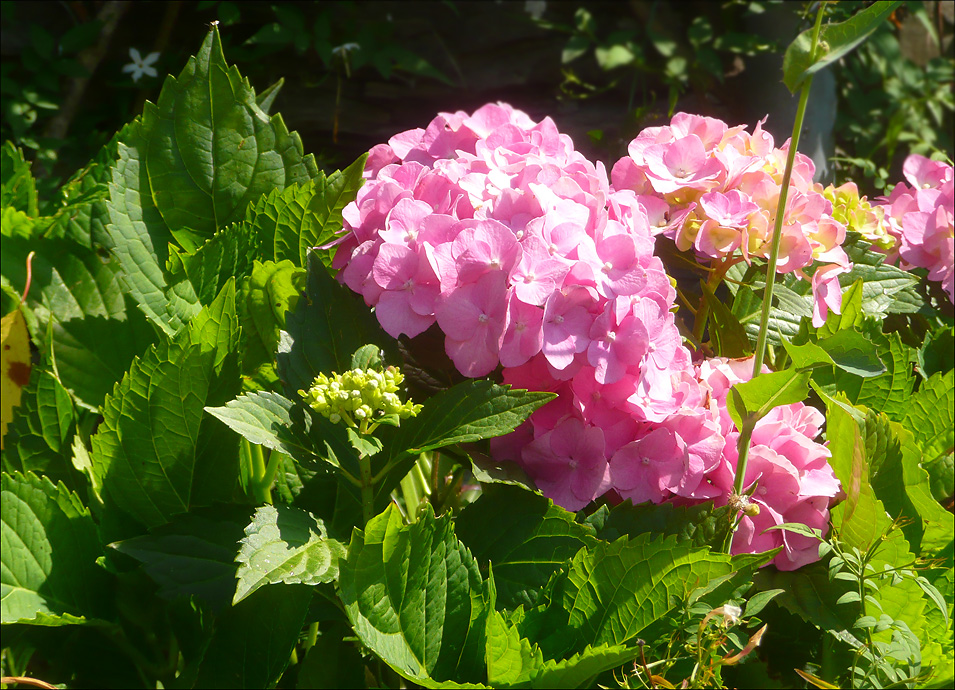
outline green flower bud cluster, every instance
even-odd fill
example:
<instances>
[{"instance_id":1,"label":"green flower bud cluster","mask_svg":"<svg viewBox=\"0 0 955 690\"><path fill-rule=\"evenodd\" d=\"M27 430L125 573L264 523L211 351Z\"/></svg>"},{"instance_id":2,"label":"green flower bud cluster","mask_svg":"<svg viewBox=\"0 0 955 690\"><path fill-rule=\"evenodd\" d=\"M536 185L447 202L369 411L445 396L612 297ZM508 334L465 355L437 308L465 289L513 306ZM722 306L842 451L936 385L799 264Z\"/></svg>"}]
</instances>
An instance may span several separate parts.
<instances>
[{"instance_id":1,"label":"green flower bud cluster","mask_svg":"<svg viewBox=\"0 0 955 690\"><path fill-rule=\"evenodd\" d=\"M896 238L887 231L887 225L884 220L885 210L883 206L872 206L865 196L860 196L856 185L852 182L848 182L838 187L831 185L821 190L823 194L833 205L832 217L846 226L847 230L860 233L866 240L888 253L894 249L897 243Z\"/></svg>"},{"instance_id":2,"label":"green flower bud cluster","mask_svg":"<svg viewBox=\"0 0 955 690\"><path fill-rule=\"evenodd\" d=\"M395 367L389 367L382 371L371 369L353 369L340 374L333 373L330 377L319 373L308 391L298 391L310 407L334 423L344 421L348 426L359 427L365 432L387 417L403 419L415 416L423 406L403 401L397 396L404 377Z\"/></svg>"}]
</instances>

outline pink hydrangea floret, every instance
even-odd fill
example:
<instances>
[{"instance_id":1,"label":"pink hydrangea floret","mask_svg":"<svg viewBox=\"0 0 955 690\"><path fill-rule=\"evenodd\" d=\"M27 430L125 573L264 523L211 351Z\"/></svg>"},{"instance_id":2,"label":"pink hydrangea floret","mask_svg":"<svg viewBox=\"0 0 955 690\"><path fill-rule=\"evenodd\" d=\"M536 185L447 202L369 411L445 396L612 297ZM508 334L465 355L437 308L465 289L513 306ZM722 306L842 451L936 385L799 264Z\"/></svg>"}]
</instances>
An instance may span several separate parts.
<instances>
[{"instance_id":1,"label":"pink hydrangea floret","mask_svg":"<svg viewBox=\"0 0 955 690\"><path fill-rule=\"evenodd\" d=\"M928 269L928 279L940 282L950 301L955 302L955 229L952 222L955 217L955 188L953 166L943 162L931 160L913 153L906 160L903 167L904 176L911 186L901 182L894 187L890 195L879 200L885 206L884 229L897 243L887 251L890 261L898 260L903 269L917 267Z\"/></svg>"}]
</instances>

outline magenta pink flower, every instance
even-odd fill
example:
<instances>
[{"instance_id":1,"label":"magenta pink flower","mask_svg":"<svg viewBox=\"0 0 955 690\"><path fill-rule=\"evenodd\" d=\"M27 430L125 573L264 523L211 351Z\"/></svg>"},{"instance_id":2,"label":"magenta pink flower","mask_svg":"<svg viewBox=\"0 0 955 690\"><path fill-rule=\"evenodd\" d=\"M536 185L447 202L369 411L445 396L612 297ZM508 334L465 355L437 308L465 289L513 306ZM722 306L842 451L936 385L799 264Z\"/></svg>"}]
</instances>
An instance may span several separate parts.
<instances>
[{"instance_id":1,"label":"magenta pink flower","mask_svg":"<svg viewBox=\"0 0 955 690\"><path fill-rule=\"evenodd\" d=\"M426 257L402 244L385 243L380 247L372 269L372 275L376 284L383 289L376 305L376 314L384 330L394 337L402 333L414 337L428 328L434 321L434 305L439 293L438 281Z\"/></svg>"},{"instance_id":2,"label":"magenta pink flower","mask_svg":"<svg viewBox=\"0 0 955 690\"><path fill-rule=\"evenodd\" d=\"M573 361L575 355L586 351L590 343L590 330L595 318L590 310L596 301L596 295L585 287L573 286L562 291L552 293L545 304L542 328L542 350L548 362L557 369L566 369Z\"/></svg>"},{"instance_id":3,"label":"magenta pink flower","mask_svg":"<svg viewBox=\"0 0 955 690\"><path fill-rule=\"evenodd\" d=\"M813 309L812 324L817 328L824 324L830 310L837 314L841 314L842 291L837 277L841 274L849 272L850 268L837 264L830 264L818 268L812 277Z\"/></svg>"},{"instance_id":4,"label":"magenta pink flower","mask_svg":"<svg viewBox=\"0 0 955 690\"><path fill-rule=\"evenodd\" d=\"M616 300L624 300L629 307L629 300L625 298L617 298L613 302L608 302L603 312L594 321L590 331L590 343L587 350L588 361L595 369L595 378L602 383L613 383L621 378L629 366L639 364L649 349L650 335L645 324L635 314L629 313L619 318L616 309Z\"/></svg>"},{"instance_id":5,"label":"magenta pink flower","mask_svg":"<svg viewBox=\"0 0 955 690\"><path fill-rule=\"evenodd\" d=\"M541 351L542 341L542 322L544 311L538 307L527 304L516 297L516 293L511 293L508 302L508 308L505 316L504 331L501 340L499 356L501 364L505 367L518 367L524 364L532 357Z\"/></svg>"},{"instance_id":6,"label":"magenta pink flower","mask_svg":"<svg viewBox=\"0 0 955 690\"><path fill-rule=\"evenodd\" d=\"M550 431L538 437L523 449L522 456L523 465L544 494L568 510L576 511L582 508L609 487L609 468L604 452L603 432L598 428L583 423L575 417L568 417L559 423Z\"/></svg>"},{"instance_id":7,"label":"magenta pink flower","mask_svg":"<svg viewBox=\"0 0 955 690\"><path fill-rule=\"evenodd\" d=\"M647 176L651 186L658 193L666 194L684 188L706 191L716 186L716 178L725 171L720 161L714 157L709 157L700 138L693 133L669 143L652 145L644 151L647 168Z\"/></svg>"},{"instance_id":8,"label":"magenta pink flower","mask_svg":"<svg viewBox=\"0 0 955 690\"><path fill-rule=\"evenodd\" d=\"M483 274L475 283L467 284L441 296L435 311L437 322L446 336L446 351L460 372L471 377L483 377L494 369L498 362L498 345L503 332L507 300L507 292L502 271Z\"/></svg>"},{"instance_id":9,"label":"magenta pink flower","mask_svg":"<svg viewBox=\"0 0 955 690\"><path fill-rule=\"evenodd\" d=\"M619 295L631 295L640 292L646 285L646 273L640 264L640 256L652 254L652 244L649 239L636 237L623 231L616 234L606 234L598 240L584 239L578 247L578 255L581 261L587 263L591 269L595 285L599 293L609 299Z\"/></svg>"}]
</instances>

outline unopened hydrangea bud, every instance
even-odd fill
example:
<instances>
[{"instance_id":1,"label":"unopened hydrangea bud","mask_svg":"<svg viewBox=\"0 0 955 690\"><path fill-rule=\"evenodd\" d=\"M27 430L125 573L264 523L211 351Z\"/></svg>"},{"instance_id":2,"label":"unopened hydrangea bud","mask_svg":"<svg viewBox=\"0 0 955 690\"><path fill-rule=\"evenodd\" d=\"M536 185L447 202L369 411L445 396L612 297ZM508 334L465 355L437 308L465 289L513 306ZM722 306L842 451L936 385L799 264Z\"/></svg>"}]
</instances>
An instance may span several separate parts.
<instances>
[{"instance_id":1,"label":"unopened hydrangea bud","mask_svg":"<svg viewBox=\"0 0 955 690\"><path fill-rule=\"evenodd\" d=\"M353 369L342 374L318 374L309 390L299 392L310 407L334 423L344 420L350 426L358 426L363 423L373 423L385 416L396 416L401 419L415 416L422 407L410 401L403 403L397 393L403 381L403 375L395 367L388 367L385 371Z\"/></svg>"}]
</instances>

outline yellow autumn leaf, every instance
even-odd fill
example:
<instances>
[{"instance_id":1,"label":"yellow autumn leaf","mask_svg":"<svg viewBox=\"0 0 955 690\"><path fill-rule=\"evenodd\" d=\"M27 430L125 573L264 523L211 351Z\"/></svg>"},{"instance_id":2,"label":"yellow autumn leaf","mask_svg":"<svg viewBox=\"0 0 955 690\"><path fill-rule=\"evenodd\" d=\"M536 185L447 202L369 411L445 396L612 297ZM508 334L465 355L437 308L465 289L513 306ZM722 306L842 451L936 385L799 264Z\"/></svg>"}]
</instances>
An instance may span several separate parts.
<instances>
[{"instance_id":1,"label":"yellow autumn leaf","mask_svg":"<svg viewBox=\"0 0 955 690\"><path fill-rule=\"evenodd\" d=\"M16 309L0 319L0 395L0 446L1 450L8 425L13 420L13 411L20 403L22 390L29 382L31 367L31 358L29 337L24 318L20 310Z\"/></svg>"}]
</instances>

